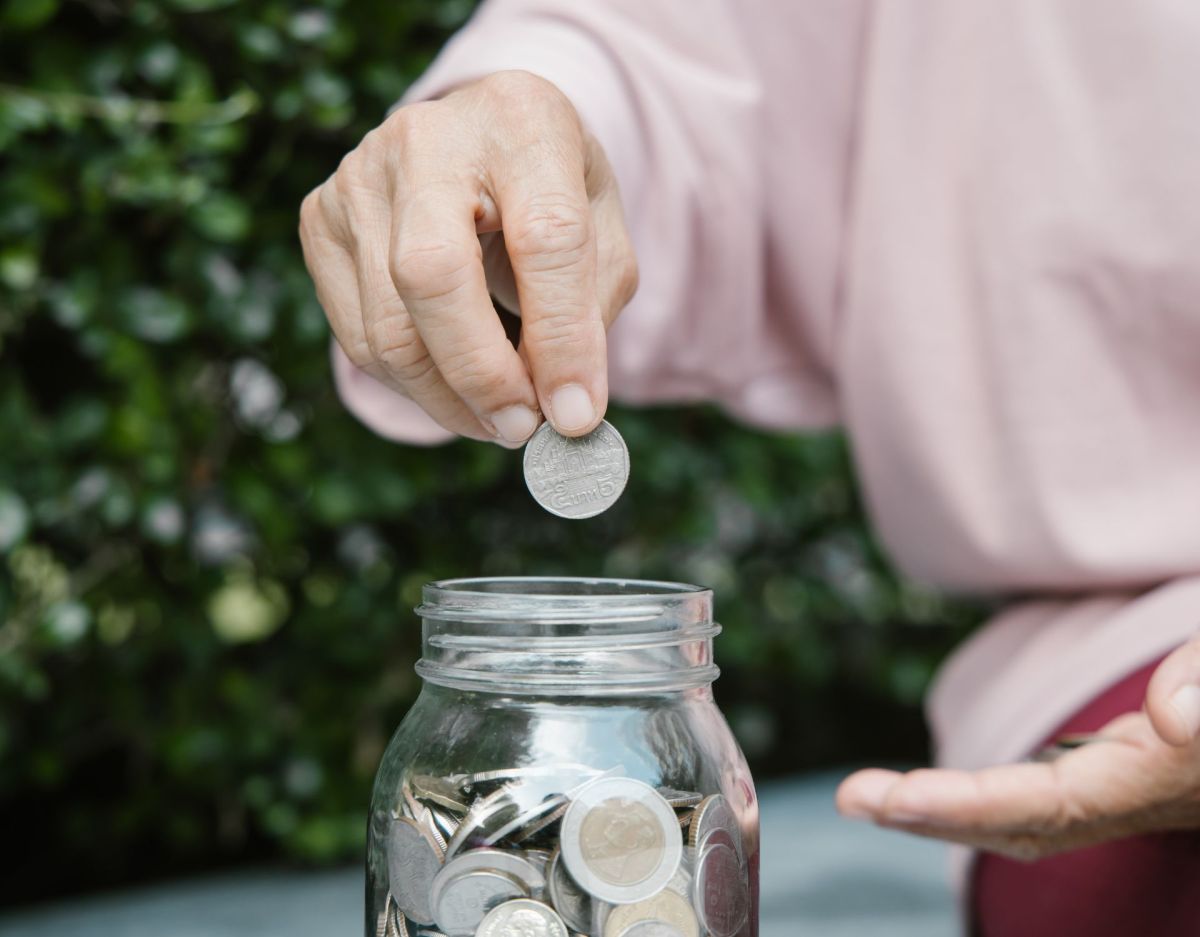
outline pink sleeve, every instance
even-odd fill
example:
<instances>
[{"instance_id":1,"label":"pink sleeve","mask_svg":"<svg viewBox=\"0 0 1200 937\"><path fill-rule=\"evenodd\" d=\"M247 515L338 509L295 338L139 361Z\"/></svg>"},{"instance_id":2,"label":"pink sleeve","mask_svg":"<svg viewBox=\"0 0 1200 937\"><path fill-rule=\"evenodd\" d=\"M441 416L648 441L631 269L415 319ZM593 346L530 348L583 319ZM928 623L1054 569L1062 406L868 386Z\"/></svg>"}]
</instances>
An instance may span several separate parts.
<instances>
[{"instance_id":1,"label":"pink sleeve","mask_svg":"<svg viewBox=\"0 0 1200 937\"><path fill-rule=\"evenodd\" d=\"M525 69L552 81L574 102L585 124L604 147L618 178L640 269L639 293L610 333L610 383L615 398L633 402L716 401L740 417L765 424L794 425L809 393L794 386L816 383L794 356L781 351L766 316L764 190L768 188L762 164L767 124L763 114L764 82L736 3L725 0L696 0L682 16L678 5L629 0L490 0L449 44L405 100L429 99L465 82L505 69ZM349 362L339 361L339 388L349 408L385 436L430 442L438 437L430 420L413 407L393 402L379 385L346 372ZM811 422L827 422L829 405L809 407Z\"/></svg>"}]
</instances>

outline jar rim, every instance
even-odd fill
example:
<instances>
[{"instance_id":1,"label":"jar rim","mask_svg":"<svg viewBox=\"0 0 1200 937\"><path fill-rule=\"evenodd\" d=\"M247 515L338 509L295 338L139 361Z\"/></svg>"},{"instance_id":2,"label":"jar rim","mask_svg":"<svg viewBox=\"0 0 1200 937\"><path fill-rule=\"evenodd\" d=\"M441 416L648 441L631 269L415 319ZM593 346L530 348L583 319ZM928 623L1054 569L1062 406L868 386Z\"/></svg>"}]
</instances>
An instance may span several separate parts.
<instances>
[{"instance_id":1,"label":"jar rim","mask_svg":"<svg viewBox=\"0 0 1200 937\"><path fill-rule=\"evenodd\" d=\"M624 687L626 691L653 686L674 688L711 683L718 673L712 663L712 639L722 630L712 619L712 590L703 587L670 581L587 577L547 577L517 576L450 579L426 584L417 613L423 620L423 656L416 669L423 678L439 684L521 687L524 692L546 691L553 684L571 692Z\"/></svg>"},{"instance_id":2,"label":"jar rim","mask_svg":"<svg viewBox=\"0 0 1200 937\"><path fill-rule=\"evenodd\" d=\"M649 597L666 597L677 595L711 594L711 589L686 583L663 580L645 580L609 577L536 576L452 577L424 585L423 597L427 605L431 598L453 599L458 598L512 596L535 602L547 602L578 598L610 604L618 603L622 600L643 600Z\"/></svg>"}]
</instances>

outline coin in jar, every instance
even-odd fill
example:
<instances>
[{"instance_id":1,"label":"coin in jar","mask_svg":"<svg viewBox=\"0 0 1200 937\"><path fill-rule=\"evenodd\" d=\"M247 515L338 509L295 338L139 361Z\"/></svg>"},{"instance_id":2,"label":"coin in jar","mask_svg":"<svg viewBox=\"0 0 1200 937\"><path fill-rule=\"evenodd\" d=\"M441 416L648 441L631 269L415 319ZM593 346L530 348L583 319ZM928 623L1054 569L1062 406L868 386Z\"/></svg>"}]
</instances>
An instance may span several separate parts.
<instances>
[{"instance_id":1,"label":"coin in jar","mask_svg":"<svg viewBox=\"0 0 1200 937\"><path fill-rule=\"evenodd\" d=\"M689 830L689 845L695 849L700 849L709 835L716 830L725 830L733 839L740 860L744 858L740 826L737 817L723 796L718 793L707 797L695 808Z\"/></svg>"},{"instance_id":2,"label":"coin in jar","mask_svg":"<svg viewBox=\"0 0 1200 937\"><path fill-rule=\"evenodd\" d=\"M491 846L511 835L518 840L525 840L558 820L564 814L569 802L564 795L554 795L520 812L509 820L482 836L481 841L484 846Z\"/></svg>"},{"instance_id":3,"label":"coin in jar","mask_svg":"<svg viewBox=\"0 0 1200 937\"><path fill-rule=\"evenodd\" d=\"M569 875L562 860L561 850L557 848L552 855L546 873L548 895L553 906L571 929L578 932L584 932L591 928L593 910L590 896L579 887Z\"/></svg>"},{"instance_id":4,"label":"coin in jar","mask_svg":"<svg viewBox=\"0 0 1200 937\"><path fill-rule=\"evenodd\" d=\"M710 841L697 859L692 885L692 900L700 918L700 922L711 937L734 937L746 921L749 900L740 857L733 846L727 842Z\"/></svg>"},{"instance_id":5,"label":"coin in jar","mask_svg":"<svg viewBox=\"0 0 1200 937\"><path fill-rule=\"evenodd\" d=\"M409 937L409 932L405 916L400 913L396 907L392 906L387 913L387 928L386 933L387 937Z\"/></svg>"},{"instance_id":6,"label":"coin in jar","mask_svg":"<svg viewBox=\"0 0 1200 937\"><path fill-rule=\"evenodd\" d=\"M697 792L682 791L669 788L659 787L659 792L670 805L677 810L696 806L704 800L704 795Z\"/></svg>"},{"instance_id":7,"label":"coin in jar","mask_svg":"<svg viewBox=\"0 0 1200 937\"><path fill-rule=\"evenodd\" d=\"M473 937L481 921L491 909L508 900L527 896L527 892L519 881L508 875L492 870L475 870L459 875L448 882L439 890L434 906L434 913L437 926L449 937Z\"/></svg>"},{"instance_id":8,"label":"coin in jar","mask_svg":"<svg viewBox=\"0 0 1200 937\"><path fill-rule=\"evenodd\" d=\"M475 802L457 828L445 851L446 859L454 857L465 849L484 844L492 831L504 826L520 813L520 806L512 800L507 788L502 787L487 796Z\"/></svg>"},{"instance_id":9,"label":"coin in jar","mask_svg":"<svg viewBox=\"0 0 1200 937\"><path fill-rule=\"evenodd\" d=\"M672 879L682 858L682 835L674 811L654 788L642 782L627 778L602 778L580 789L563 818L560 833L562 858L572 878L593 897L616 904L634 903L656 894Z\"/></svg>"},{"instance_id":10,"label":"coin in jar","mask_svg":"<svg viewBox=\"0 0 1200 937\"><path fill-rule=\"evenodd\" d=\"M700 927L696 915L687 899L674 891L668 889L638 903L616 906L610 913L604 923L603 937L623 937L634 924L643 921L653 921L665 923L673 928L683 937L699 937Z\"/></svg>"},{"instance_id":11,"label":"coin in jar","mask_svg":"<svg viewBox=\"0 0 1200 937\"><path fill-rule=\"evenodd\" d=\"M629 470L629 454L623 439L610 423L602 421L593 431L582 437L569 437L559 434L549 422L543 423L526 444L523 464L527 486L536 501L548 511L563 518L580 519L596 516L606 510L619 498L627 482Z\"/></svg>"},{"instance_id":12,"label":"coin in jar","mask_svg":"<svg viewBox=\"0 0 1200 937\"><path fill-rule=\"evenodd\" d=\"M393 899L406 916L417 923L432 924L434 919L429 899L432 883L442 864L443 853L432 835L415 821L405 817L393 818L389 825L386 849L388 864L388 881Z\"/></svg>"},{"instance_id":13,"label":"coin in jar","mask_svg":"<svg viewBox=\"0 0 1200 937\"><path fill-rule=\"evenodd\" d=\"M468 806L461 792L461 788L452 779L427 775L416 774L411 777L411 789L416 797L429 802L460 816L468 811Z\"/></svg>"},{"instance_id":14,"label":"coin in jar","mask_svg":"<svg viewBox=\"0 0 1200 937\"><path fill-rule=\"evenodd\" d=\"M568 937L567 926L559 915L546 904L530 899L516 899L500 904L488 912L475 933L475 937Z\"/></svg>"},{"instance_id":15,"label":"coin in jar","mask_svg":"<svg viewBox=\"0 0 1200 937\"><path fill-rule=\"evenodd\" d=\"M517 852L486 848L465 852L448 861L435 877L431 886L431 901L436 908L441 891L455 878L472 871L496 871L509 876L521 883L528 893L537 893L546 888L545 874L540 867Z\"/></svg>"}]
</instances>

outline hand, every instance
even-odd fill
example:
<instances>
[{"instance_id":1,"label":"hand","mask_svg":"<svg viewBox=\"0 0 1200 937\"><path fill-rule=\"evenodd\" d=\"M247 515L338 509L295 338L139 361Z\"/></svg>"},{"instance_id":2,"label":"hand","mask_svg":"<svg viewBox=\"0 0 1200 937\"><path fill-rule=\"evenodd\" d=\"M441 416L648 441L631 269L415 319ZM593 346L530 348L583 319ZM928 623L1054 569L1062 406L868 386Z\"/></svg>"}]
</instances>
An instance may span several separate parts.
<instances>
[{"instance_id":1,"label":"hand","mask_svg":"<svg viewBox=\"0 0 1200 937\"><path fill-rule=\"evenodd\" d=\"M1046 763L1023 763L975 771L919 770L904 774L872 768L847 777L837 792L838 809L846 816L871 820L882 825L1027 860L1140 833L1200 828L1200 642L1198 637L1172 654L1158 667L1149 684L1144 712L1120 716L1100 731L1103 738Z\"/></svg>"},{"instance_id":2,"label":"hand","mask_svg":"<svg viewBox=\"0 0 1200 937\"><path fill-rule=\"evenodd\" d=\"M624 223L616 182L600 146L585 132L571 103L550 83L525 72L502 72L461 88L442 99L399 108L345 157L333 177L307 196L301 208L300 234L307 265L337 341L355 365L413 400L443 426L462 435L516 446L528 438L544 413L561 433L578 436L596 427L607 406L606 331L636 288L636 266ZM514 350L488 293L521 317L521 340Z\"/></svg>"}]
</instances>

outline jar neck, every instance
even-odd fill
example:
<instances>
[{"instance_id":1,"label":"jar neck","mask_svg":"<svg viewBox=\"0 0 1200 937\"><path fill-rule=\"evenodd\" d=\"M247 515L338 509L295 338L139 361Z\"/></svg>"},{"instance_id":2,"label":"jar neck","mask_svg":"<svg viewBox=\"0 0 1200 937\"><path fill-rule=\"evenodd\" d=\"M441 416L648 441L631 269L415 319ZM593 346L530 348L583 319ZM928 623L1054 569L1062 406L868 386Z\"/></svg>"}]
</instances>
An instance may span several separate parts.
<instances>
[{"instance_id":1,"label":"jar neck","mask_svg":"<svg viewBox=\"0 0 1200 937\"><path fill-rule=\"evenodd\" d=\"M709 686L719 673L713 662L713 640L721 629L712 619L712 592L683 584L627 580L524 577L443 581L426 586L418 613L423 619L423 655L416 670L426 682L467 690L551 696L652 694Z\"/></svg>"}]
</instances>

